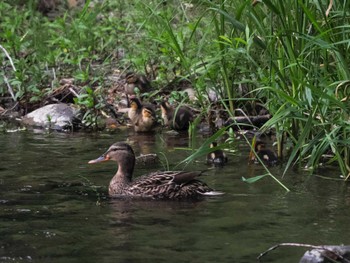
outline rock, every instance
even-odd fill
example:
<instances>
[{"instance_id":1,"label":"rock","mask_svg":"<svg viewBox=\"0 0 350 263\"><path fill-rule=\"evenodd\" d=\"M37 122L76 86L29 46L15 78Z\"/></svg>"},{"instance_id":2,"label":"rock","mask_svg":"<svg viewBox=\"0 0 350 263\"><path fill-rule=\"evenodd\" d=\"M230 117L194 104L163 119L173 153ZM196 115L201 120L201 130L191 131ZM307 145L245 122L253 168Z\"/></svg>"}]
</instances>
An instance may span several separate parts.
<instances>
[{"instance_id":1,"label":"rock","mask_svg":"<svg viewBox=\"0 0 350 263\"><path fill-rule=\"evenodd\" d=\"M350 258L350 246L322 246L322 248L313 249L306 252L305 253L299 262L300 263L319 263L340 262L349 262Z\"/></svg>"},{"instance_id":2,"label":"rock","mask_svg":"<svg viewBox=\"0 0 350 263\"><path fill-rule=\"evenodd\" d=\"M33 126L37 127L48 128L58 130L64 130L69 129L73 127L73 123L76 122L76 118L78 111L77 109L69 105L65 104L51 104L40 108L24 116L22 120L25 125Z\"/></svg>"}]
</instances>

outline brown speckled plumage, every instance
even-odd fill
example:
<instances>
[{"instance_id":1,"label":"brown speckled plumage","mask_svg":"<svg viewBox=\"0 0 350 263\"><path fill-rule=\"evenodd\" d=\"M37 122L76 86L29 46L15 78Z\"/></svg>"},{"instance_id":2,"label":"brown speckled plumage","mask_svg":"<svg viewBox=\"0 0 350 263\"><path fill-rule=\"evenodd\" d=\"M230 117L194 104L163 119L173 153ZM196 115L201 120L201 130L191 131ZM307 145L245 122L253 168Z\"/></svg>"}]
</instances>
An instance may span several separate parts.
<instances>
[{"instance_id":1,"label":"brown speckled plumage","mask_svg":"<svg viewBox=\"0 0 350 263\"><path fill-rule=\"evenodd\" d=\"M218 195L223 193L216 192L204 183L194 178L201 176L201 172L168 171L162 172L154 172L150 174L139 177L134 180L132 178L135 162L135 156L133 150L127 143L119 142L112 145L105 154L98 158L89 162L90 163L96 163L111 160L118 162L118 171L112 179L109 186L109 195L113 197L134 197L160 199L172 199L176 200L187 199L197 199L206 195Z\"/></svg>"}]
</instances>

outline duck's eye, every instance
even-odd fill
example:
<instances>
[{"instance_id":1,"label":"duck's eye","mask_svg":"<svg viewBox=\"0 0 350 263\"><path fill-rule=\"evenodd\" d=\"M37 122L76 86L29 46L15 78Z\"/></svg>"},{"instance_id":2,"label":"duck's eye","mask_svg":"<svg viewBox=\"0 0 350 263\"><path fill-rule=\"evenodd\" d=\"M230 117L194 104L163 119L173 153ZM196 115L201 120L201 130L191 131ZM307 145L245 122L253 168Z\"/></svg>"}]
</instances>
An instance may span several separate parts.
<instances>
[{"instance_id":1,"label":"duck's eye","mask_svg":"<svg viewBox=\"0 0 350 263\"><path fill-rule=\"evenodd\" d=\"M112 150L116 152L117 151L123 151L127 150L127 148L121 146L121 147L112 148L114 149Z\"/></svg>"}]
</instances>

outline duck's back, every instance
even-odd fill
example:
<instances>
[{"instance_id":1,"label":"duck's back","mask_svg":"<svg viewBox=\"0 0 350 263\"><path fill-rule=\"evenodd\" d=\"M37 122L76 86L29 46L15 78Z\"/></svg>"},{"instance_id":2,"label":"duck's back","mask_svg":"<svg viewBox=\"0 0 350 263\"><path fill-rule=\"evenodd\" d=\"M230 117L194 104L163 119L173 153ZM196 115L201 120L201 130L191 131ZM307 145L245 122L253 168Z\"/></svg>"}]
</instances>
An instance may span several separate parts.
<instances>
[{"instance_id":1,"label":"duck's back","mask_svg":"<svg viewBox=\"0 0 350 263\"><path fill-rule=\"evenodd\" d=\"M195 179L200 173L196 173L180 172L168 171L170 172L157 172L137 178L131 183L127 190L127 194L131 196L148 198L161 199L174 199L178 200L185 199L198 199L209 193L214 191L204 183L200 181Z\"/></svg>"}]
</instances>

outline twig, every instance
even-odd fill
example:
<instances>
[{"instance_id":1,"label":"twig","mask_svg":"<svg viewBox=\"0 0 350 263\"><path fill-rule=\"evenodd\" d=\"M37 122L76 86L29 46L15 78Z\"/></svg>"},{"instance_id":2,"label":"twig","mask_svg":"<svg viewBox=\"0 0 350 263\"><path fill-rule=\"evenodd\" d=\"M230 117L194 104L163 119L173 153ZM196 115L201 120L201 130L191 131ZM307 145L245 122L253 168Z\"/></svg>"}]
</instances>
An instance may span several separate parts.
<instances>
[{"instance_id":1,"label":"twig","mask_svg":"<svg viewBox=\"0 0 350 263\"><path fill-rule=\"evenodd\" d=\"M281 243L269 248L269 249L263 252L257 257L257 261L260 262L260 259L264 256L269 252L276 249L277 248L283 246L302 247L316 249L324 250L331 253L335 255L344 262L346 263L350 263L350 261L339 254L331 250L325 246L317 246L309 244L295 243Z\"/></svg>"},{"instance_id":2,"label":"twig","mask_svg":"<svg viewBox=\"0 0 350 263\"><path fill-rule=\"evenodd\" d=\"M253 127L254 125L251 120L251 119L241 108L238 108L234 110L240 112L246 117L247 122L248 121Z\"/></svg>"},{"instance_id":3,"label":"twig","mask_svg":"<svg viewBox=\"0 0 350 263\"><path fill-rule=\"evenodd\" d=\"M326 13L325 14L327 18L332 8L333 4L333 0L330 0L329 5L326 11Z\"/></svg>"},{"instance_id":4,"label":"twig","mask_svg":"<svg viewBox=\"0 0 350 263\"><path fill-rule=\"evenodd\" d=\"M8 91L10 94L14 102L15 100L16 102L16 99L12 88L9 82L7 77L6 76L4 72L4 80L7 85L8 89Z\"/></svg>"},{"instance_id":5,"label":"twig","mask_svg":"<svg viewBox=\"0 0 350 263\"><path fill-rule=\"evenodd\" d=\"M12 111L16 106L17 108L18 102L16 102L14 106L9 109L6 109L2 114L1 112L1 116L6 115L7 112Z\"/></svg>"},{"instance_id":6,"label":"twig","mask_svg":"<svg viewBox=\"0 0 350 263\"><path fill-rule=\"evenodd\" d=\"M79 95L74 89L70 87L69 90L74 96L79 97Z\"/></svg>"},{"instance_id":7,"label":"twig","mask_svg":"<svg viewBox=\"0 0 350 263\"><path fill-rule=\"evenodd\" d=\"M15 100L16 102L16 99L12 88L4 72L4 81L6 82L8 89L9 92L14 102ZM12 67L15 72L16 72L16 68L15 67L12 59L6 49L1 45L0 46L0 47L5 54L6 56L9 60Z\"/></svg>"},{"instance_id":8,"label":"twig","mask_svg":"<svg viewBox=\"0 0 350 263\"><path fill-rule=\"evenodd\" d=\"M10 56L6 49L1 45L0 46L0 47L5 54L9 60L12 67L15 72L16 70L16 69L14 65L13 61Z\"/></svg>"}]
</instances>

